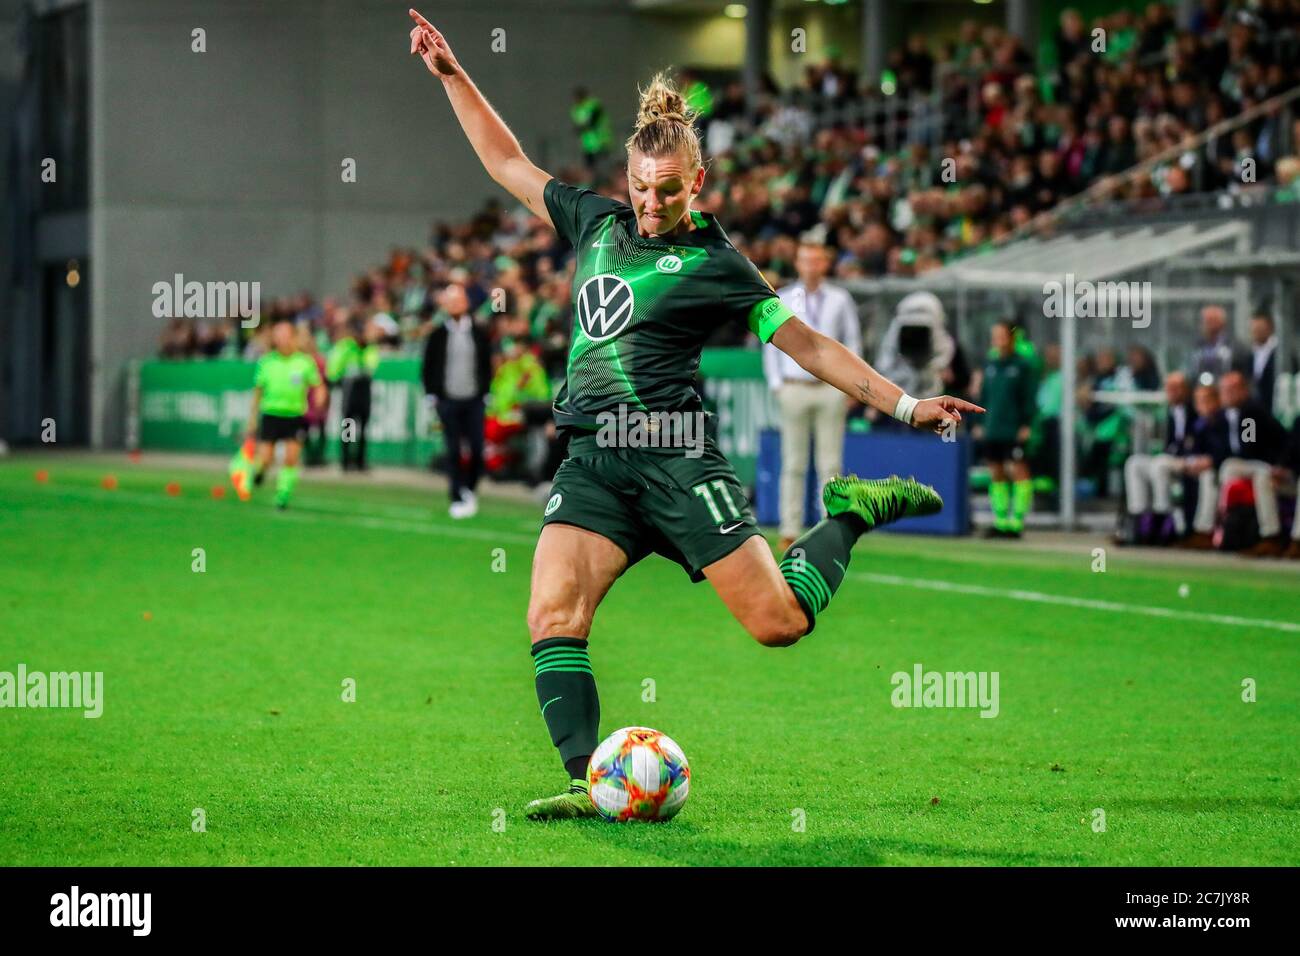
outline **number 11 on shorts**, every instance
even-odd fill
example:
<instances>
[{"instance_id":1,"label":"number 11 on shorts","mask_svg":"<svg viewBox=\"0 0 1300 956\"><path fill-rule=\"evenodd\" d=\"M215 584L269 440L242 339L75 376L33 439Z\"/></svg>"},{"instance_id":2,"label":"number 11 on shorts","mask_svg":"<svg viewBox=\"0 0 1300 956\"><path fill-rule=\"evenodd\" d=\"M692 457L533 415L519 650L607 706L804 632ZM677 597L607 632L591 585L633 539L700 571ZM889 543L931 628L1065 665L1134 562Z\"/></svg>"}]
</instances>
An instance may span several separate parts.
<instances>
[{"instance_id":1,"label":"number 11 on shorts","mask_svg":"<svg viewBox=\"0 0 1300 956\"><path fill-rule=\"evenodd\" d=\"M742 517L735 505L723 480L718 479L711 482L700 483L692 488L693 493L703 498L709 509L715 523L721 524L725 519L719 507L709 486L716 490L723 500L730 513L732 519L738 519Z\"/></svg>"}]
</instances>

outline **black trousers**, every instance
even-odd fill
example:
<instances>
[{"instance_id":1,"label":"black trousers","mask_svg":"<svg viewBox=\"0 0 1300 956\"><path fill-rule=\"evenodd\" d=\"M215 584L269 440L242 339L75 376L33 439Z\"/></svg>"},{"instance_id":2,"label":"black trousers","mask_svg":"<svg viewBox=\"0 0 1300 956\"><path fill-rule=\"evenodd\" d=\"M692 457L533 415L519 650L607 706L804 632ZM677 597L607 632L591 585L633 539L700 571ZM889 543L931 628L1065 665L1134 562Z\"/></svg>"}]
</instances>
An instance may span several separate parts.
<instances>
[{"instance_id":1,"label":"black trousers","mask_svg":"<svg viewBox=\"0 0 1300 956\"><path fill-rule=\"evenodd\" d=\"M353 441L341 441L341 455L343 470L361 470L366 468L366 431L371 412L371 378L364 376L358 376L344 381L343 385L342 416L343 420L351 419L354 423Z\"/></svg>"},{"instance_id":2,"label":"black trousers","mask_svg":"<svg viewBox=\"0 0 1300 956\"><path fill-rule=\"evenodd\" d=\"M447 467L452 501L460 500L462 491L474 491L483 472L484 456L484 412L485 404L482 398L475 397L470 399L441 398L438 402L437 409L443 428L447 452ZM463 443L469 447L469 461L467 465L462 465L461 452Z\"/></svg>"}]
</instances>

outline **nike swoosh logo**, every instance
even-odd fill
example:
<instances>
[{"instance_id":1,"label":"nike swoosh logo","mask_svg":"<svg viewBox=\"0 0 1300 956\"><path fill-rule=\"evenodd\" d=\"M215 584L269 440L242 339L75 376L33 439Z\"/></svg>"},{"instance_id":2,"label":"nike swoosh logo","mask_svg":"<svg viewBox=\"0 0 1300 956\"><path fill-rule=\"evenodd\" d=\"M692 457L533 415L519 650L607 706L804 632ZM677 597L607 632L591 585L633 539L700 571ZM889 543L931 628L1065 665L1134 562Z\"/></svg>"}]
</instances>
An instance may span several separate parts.
<instances>
[{"instance_id":1,"label":"nike swoosh logo","mask_svg":"<svg viewBox=\"0 0 1300 956\"><path fill-rule=\"evenodd\" d=\"M847 567L835 559L832 559L834 564L840 569L842 573L847 573Z\"/></svg>"},{"instance_id":2,"label":"nike swoosh logo","mask_svg":"<svg viewBox=\"0 0 1300 956\"><path fill-rule=\"evenodd\" d=\"M616 244L612 243L601 243L598 241L592 244L592 248L607 248L612 247Z\"/></svg>"},{"instance_id":3,"label":"nike swoosh logo","mask_svg":"<svg viewBox=\"0 0 1300 956\"><path fill-rule=\"evenodd\" d=\"M541 712L543 716L546 708L551 704L561 699L562 699L562 694L546 702L542 707Z\"/></svg>"},{"instance_id":4,"label":"nike swoosh logo","mask_svg":"<svg viewBox=\"0 0 1300 956\"><path fill-rule=\"evenodd\" d=\"M744 525L744 521L739 521L726 525L720 527L720 533L727 534Z\"/></svg>"}]
</instances>

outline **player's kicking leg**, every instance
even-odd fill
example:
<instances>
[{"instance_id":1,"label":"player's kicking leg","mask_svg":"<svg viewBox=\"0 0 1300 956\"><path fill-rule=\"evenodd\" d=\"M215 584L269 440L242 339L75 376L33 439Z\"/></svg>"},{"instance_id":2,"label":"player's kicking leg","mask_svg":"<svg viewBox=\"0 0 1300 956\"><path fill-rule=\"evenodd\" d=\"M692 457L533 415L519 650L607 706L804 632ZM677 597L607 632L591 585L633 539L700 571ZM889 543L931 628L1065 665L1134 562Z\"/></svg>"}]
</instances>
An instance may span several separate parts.
<instances>
[{"instance_id":1,"label":"player's kicking leg","mask_svg":"<svg viewBox=\"0 0 1300 956\"><path fill-rule=\"evenodd\" d=\"M570 525L548 524L542 530L534 555L528 616L538 700L544 720L571 780L569 788L560 794L530 802L524 812L533 821L599 816L588 795L587 763L598 742L599 700L586 646L595 609L628 563L626 552L605 537Z\"/></svg>"},{"instance_id":2,"label":"player's kicking leg","mask_svg":"<svg viewBox=\"0 0 1300 956\"><path fill-rule=\"evenodd\" d=\"M704 568L704 573L735 617L757 641L767 646L789 646L814 629L817 615L824 611L845 576L854 544L863 533L900 519L937 513L942 507L942 499L933 488L909 478L867 480L851 476L831 479L822 490L828 517L793 543L777 565L766 545L755 536L727 556Z\"/></svg>"}]
</instances>

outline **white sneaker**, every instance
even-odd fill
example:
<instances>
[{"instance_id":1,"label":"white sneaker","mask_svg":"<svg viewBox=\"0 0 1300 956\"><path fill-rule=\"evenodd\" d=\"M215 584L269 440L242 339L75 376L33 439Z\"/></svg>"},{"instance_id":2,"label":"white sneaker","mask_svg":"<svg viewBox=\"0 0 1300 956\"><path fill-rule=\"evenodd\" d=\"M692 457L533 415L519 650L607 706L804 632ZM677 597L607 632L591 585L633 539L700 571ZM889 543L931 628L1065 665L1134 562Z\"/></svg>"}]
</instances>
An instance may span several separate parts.
<instances>
[{"instance_id":1,"label":"white sneaker","mask_svg":"<svg viewBox=\"0 0 1300 956\"><path fill-rule=\"evenodd\" d=\"M462 501L455 501L449 506L448 513L451 518L459 520L468 517L466 510L466 503Z\"/></svg>"},{"instance_id":2,"label":"white sneaker","mask_svg":"<svg viewBox=\"0 0 1300 956\"><path fill-rule=\"evenodd\" d=\"M464 503L471 509L471 513L477 513L478 501L476 495L473 491L463 490L460 499Z\"/></svg>"}]
</instances>

